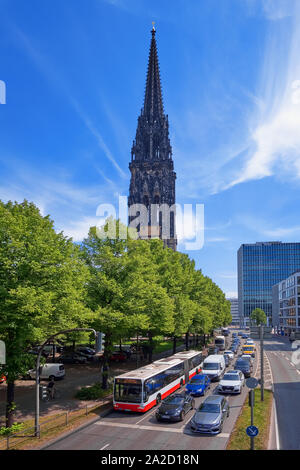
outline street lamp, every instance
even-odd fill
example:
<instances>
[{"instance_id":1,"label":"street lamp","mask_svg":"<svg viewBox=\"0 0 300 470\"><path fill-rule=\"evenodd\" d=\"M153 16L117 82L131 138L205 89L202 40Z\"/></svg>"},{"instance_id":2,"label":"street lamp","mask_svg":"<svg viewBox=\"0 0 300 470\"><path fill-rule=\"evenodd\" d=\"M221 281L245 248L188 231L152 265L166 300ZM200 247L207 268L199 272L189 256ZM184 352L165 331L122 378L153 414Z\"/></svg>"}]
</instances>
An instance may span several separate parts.
<instances>
[{"instance_id":1,"label":"street lamp","mask_svg":"<svg viewBox=\"0 0 300 470\"><path fill-rule=\"evenodd\" d=\"M59 335L64 334L71 332L78 331L92 331L95 336L95 340L97 337L97 333L94 329L90 328L72 328L74 329L63 330L51 336L39 347L38 352L36 364L36 381L35 385L36 391L36 398L35 421L35 436L40 437L39 413L40 409L39 408L39 395L40 375L40 371L39 373L40 365L40 361L42 352L45 345L54 338Z\"/></svg>"}]
</instances>

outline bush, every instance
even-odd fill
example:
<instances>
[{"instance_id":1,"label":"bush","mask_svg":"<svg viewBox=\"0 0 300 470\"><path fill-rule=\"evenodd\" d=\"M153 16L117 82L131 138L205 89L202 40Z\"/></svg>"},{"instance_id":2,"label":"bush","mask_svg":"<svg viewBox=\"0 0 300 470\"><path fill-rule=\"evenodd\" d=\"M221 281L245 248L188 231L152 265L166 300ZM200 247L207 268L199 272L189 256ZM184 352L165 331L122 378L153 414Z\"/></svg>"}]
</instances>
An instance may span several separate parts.
<instances>
[{"instance_id":1,"label":"bush","mask_svg":"<svg viewBox=\"0 0 300 470\"><path fill-rule=\"evenodd\" d=\"M82 400L94 400L98 399L103 398L112 393L112 386L111 386L106 390L102 389L101 387L101 383L95 383L94 385L86 387L83 387L76 393L75 398Z\"/></svg>"},{"instance_id":2,"label":"bush","mask_svg":"<svg viewBox=\"0 0 300 470\"><path fill-rule=\"evenodd\" d=\"M5 436L10 435L14 433L16 433L22 430L24 426L24 423L16 423L9 427L1 427L0 430L0 436Z\"/></svg>"}]
</instances>

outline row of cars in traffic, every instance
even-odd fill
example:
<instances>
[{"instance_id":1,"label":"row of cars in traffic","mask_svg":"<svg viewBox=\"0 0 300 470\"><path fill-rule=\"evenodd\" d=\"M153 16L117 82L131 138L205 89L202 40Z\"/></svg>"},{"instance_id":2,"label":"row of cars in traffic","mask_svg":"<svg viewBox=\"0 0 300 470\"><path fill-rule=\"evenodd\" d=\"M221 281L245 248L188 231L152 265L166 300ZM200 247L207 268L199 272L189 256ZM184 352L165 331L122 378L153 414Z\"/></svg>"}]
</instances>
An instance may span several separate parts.
<instances>
[{"instance_id":1,"label":"row of cars in traffic","mask_svg":"<svg viewBox=\"0 0 300 470\"><path fill-rule=\"evenodd\" d=\"M167 397L162 403L156 412L156 419L159 421L182 421L187 413L195 408L195 396L205 396L210 388L213 381L219 382L215 390L217 394L208 395L198 408L190 421L190 428L192 432L208 434L218 434L222 431L225 420L230 415L230 410L228 401L224 395L231 394L240 394L245 384L245 377L249 377L253 370L253 358L255 355L255 348L254 341L244 335L246 342L242 345L237 335L233 334L231 349L226 350L221 354L213 354L208 356L203 363L202 372L194 376L186 386L184 393L176 393ZM237 359L232 369L226 371L226 367L232 363L239 350L242 346L242 353Z\"/></svg>"}]
</instances>

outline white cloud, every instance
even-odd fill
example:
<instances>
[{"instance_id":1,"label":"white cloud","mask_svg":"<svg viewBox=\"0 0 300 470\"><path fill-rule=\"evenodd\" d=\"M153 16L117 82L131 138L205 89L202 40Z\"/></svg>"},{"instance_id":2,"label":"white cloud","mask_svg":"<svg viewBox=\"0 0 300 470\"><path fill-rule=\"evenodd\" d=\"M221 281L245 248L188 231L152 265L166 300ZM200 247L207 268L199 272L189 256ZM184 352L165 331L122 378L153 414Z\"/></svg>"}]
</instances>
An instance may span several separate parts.
<instances>
[{"instance_id":1,"label":"white cloud","mask_svg":"<svg viewBox=\"0 0 300 470\"><path fill-rule=\"evenodd\" d=\"M235 298L236 299L238 298L238 294L237 291L229 291L225 293L227 299Z\"/></svg>"},{"instance_id":2,"label":"white cloud","mask_svg":"<svg viewBox=\"0 0 300 470\"><path fill-rule=\"evenodd\" d=\"M262 0L262 4L266 17L271 20L280 20L287 17L291 16L293 13L294 4L295 4L294 0Z\"/></svg>"},{"instance_id":3,"label":"white cloud","mask_svg":"<svg viewBox=\"0 0 300 470\"><path fill-rule=\"evenodd\" d=\"M257 121L250 132L254 150L249 149L248 156L243 168L239 170L229 183L224 185L224 190L237 184L270 176L275 174L281 178L292 178L300 179L300 58L299 54L300 46L300 5L293 2L289 4L288 10L284 7L284 3L278 2L272 6L273 2L264 1L265 9L274 14L288 16L293 12L293 19L284 27L274 26L266 48L265 64L262 72L261 89L263 104L259 109L259 114L252 121Z\"/></svg>"}]
</instances>

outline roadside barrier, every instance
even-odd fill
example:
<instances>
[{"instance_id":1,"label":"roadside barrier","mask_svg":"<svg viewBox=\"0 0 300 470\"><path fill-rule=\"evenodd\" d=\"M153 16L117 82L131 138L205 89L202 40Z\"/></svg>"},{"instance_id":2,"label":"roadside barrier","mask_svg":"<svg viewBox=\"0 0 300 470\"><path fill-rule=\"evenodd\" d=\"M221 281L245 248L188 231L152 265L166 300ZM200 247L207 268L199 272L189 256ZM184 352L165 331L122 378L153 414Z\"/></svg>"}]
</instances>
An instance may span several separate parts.
<instances>
[{"instance_id":1,"label":"roadside barrier","mask_svg":"<svg viewBox=\"0 0 300 470\"><path fill-rule=\"evenodd\" d=\"M63 412L53 416L46 416L40 419L40 439L34 435L35 430L35 426L29 426L23 429L19 432L7 435L2 439L0 441L0 450L7 450L21 448L24 443L30 444L31 443L37 442L47 434L54 430L62 429L83 417L87 417L91 413L104 406L110 403L112 396L103 401L92 405L86 405L76 410Z\"/></svg>"}]
</instances>

